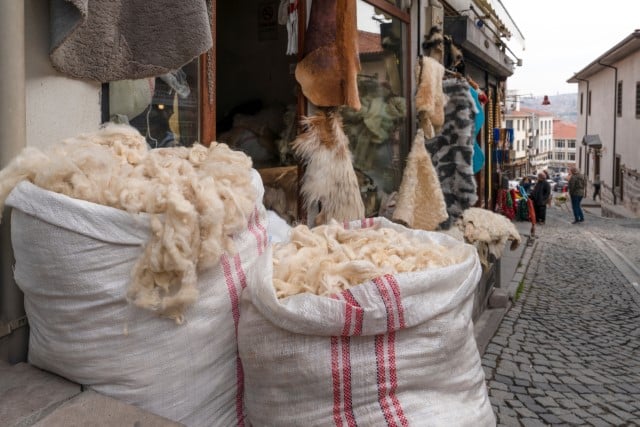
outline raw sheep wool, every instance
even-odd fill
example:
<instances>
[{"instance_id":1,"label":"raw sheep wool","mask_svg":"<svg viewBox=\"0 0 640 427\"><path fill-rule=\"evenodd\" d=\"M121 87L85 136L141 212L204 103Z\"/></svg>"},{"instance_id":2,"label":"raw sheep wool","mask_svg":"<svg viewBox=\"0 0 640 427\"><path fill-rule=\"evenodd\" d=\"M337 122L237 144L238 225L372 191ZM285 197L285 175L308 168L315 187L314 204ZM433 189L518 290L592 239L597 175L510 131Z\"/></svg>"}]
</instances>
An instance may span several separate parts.
<instances>
[{"instance_id":1,"label":"raw sheep wool","mask_svg":"<svg viewBox=\"0 0 640 427\"><path fill-rule=\"evenodd\" d=\"M152 236L133 270L127 297L131 303L182 323L184 310L198 298L197 280L198 271L216 265L223 253L234 253L232 236L244 228L255 205L256 191L252 184L252 164L250 158L240 152L233 151L224 144L212 142L209 148L199 144L189 147L149 149L144 137L133 127L122 125L108 125L97 132L70 138L44 151L28 147L0 172L0 209L13 188L21 181L27 180L44 189L79 199L124 210L132 214L149 213Z\"/></svg>"},{"instance_id":2,"label":"raw sheep wool","mask_svg":"<svg viewBox=\"0 0 640 427\"><path fill-rule=\"evenodd\" d=\"M293 228L288 242L273 244L273 281L277 297L282 298L301 293L330 296L383 275L417 271L456 264L461 260L460 254L431 241L422 241L387 227L347 229L335 221L310 229L304 225L299 225Z\"/></svg>"},{"instance_id":3,"label":"raw sheep wool","mask_svg":"<svg viewBox=\"0 0 640 427\"><path fill-rule=\"evenodd\" d=\"M469 208L463 212L462 216L449 231L456 230L458 231L449 233L453 237L462 236L465 242L475 245L478 250L483 265L488 265L488 255L490 254L497 258L502 256L507 241L511 241L510 249L515 250L521 242L521 236L512 222L504 216L485 209L477 208Z\"/></svg>"}]
</instances>

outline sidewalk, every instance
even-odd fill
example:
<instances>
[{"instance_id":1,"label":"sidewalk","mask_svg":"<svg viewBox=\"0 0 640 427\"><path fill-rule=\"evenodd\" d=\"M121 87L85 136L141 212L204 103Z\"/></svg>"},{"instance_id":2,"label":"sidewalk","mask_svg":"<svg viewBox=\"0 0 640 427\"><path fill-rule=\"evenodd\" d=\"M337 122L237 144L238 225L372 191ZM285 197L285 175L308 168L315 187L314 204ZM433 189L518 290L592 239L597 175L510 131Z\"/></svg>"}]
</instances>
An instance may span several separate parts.
<instances>
[{"instance_id":1,"label":"sidewalk","mask_svg":"<svg viewBox=\"0 0 640 427\"><path fill-rule=\"evenodd\" d=\"M478 320L475 322L474 331L476 341L480 355L483 354L489 342L498 328L505 314L510 308L520 283L524 277L535 245L535 240L530 238L531 223L523 221L512 221L521 236L521 244L513 251L509 250L508 243L500 260L500 271L498 288L494 289L494 293L500 298L508 300L506 306L492 308L491 297L489 299L489 304Z\"/></svg>"}]
</instances>

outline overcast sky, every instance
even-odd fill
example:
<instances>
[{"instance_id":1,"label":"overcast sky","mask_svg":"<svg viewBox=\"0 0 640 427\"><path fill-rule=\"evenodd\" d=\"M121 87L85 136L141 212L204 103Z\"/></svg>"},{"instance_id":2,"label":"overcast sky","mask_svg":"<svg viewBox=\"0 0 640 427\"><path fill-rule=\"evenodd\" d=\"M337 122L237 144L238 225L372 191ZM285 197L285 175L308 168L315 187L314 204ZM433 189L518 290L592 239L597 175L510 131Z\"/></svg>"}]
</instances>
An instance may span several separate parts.
<instances>
[{"instance_id":1,"label":"overcast sky","mask_svg":"<svg viewBox=\"0 0 640 427\"><path fill-rule=\"evenodd\" d=\"M536 96L577 93L577 84L565 83L569 78L628 36L636 29L640 29L640 15L636 12L639 0L538 0L534 1L518 0L502 0L503 4L521 31L525 39L525 48L523 52L519 46L511 49L523 60L523 66L515 68L514 75L508 78L508 89L515 90L522 94L530 93Z\"/></svg>"}]
</instances>

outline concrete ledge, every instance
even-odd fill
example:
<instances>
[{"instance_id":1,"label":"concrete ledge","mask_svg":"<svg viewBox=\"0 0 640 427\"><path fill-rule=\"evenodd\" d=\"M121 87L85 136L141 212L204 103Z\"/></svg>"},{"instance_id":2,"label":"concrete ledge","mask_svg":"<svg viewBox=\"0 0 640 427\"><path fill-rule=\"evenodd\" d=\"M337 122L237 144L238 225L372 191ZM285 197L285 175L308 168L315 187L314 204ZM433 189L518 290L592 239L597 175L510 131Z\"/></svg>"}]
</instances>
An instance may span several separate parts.
<instances>
[{"instance_id":1,"label":"concrete ledge","mask_svg":"<svg viewBox=\"0 0 640 427\"><path fill-rule=\"evenodd\" d=\"M60 377L36 368L26 363L11 365L5 362L0 362L0 418L3 426L25 427L30 426L52 412L63 403L81 393L81 386Z\"/></svg>"},{"instance_id":2,"label":"concrete ledge","mask_svg":"<svg viewBox=\"0 0 640 427\"><path fill-rule=\"evenodd\" d=\"M486 308L474 324L474 334L479 354L483 355L491 339L492 339L504 317L511 305L509 302L508 307L492 309Z\"/></svg>"},{"instance_id":3,"label":"concrete ledge","mask_svg":"<svg viewBox=\"0 0 640 427\"><path fill-rule=\"evenodd\" d=\"M171 427L177 427L182 425L112 398L100 394L93 391L86 391L65 403L52 413L34 425L34 427L100 426Z\"/></svg>"},{"instance_id":4,"label":"concrete ledge","mask_svg":"<svg viewBox=\"0 0 640 427\"><path fill-rule=\"evenodd\" d=\"M28 427L33 426L44 427L95 426L175 427L182 425L120 401L92 391L82 391L80 385L26 363L12 365L0 360L0 426L5 427Z\"/></svg>"}]
</instances>

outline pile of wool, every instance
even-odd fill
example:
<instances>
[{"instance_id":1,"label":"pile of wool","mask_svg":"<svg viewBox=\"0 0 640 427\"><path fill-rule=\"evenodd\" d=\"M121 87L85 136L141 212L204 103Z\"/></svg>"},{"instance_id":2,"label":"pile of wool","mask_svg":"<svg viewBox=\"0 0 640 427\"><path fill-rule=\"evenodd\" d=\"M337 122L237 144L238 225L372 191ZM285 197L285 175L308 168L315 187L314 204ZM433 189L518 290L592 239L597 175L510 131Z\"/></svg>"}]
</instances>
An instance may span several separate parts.
<instances>
[{"instance_id":1,"label":"pile of wool","mask_svg":"<svg viewBox=\"0 0 640 427\"><path fill-rule=\"evenodd\" d=\"M467 243L474 244L478 250L481 261L484 265L488 265L488 255L490 254L497 258L501 257L507 241L511 241L510 249L515 250L521 242L521 238L519 233L514 225L509 219L504 216L485 209L477 208L470 208L463 211L462 216L456 221L455 226L451 228L452 232L448 233L454 237L461 235Z\"/></svg>"},{"instance_id":2,"label":"pile of wool","mask_svg":"<svg viewBox=\"0 0 640 427\"><path fill-rule=\"evenodd\" d=\"M245 154L231 150L226 145L213 142L208 148L201 145L150 150L143 136L133 127L122 125L109 125L97 132L68 139L44 151L34 148L27 148L0 172L0 209L11 190L21 181L27 180L44 189L87 201L128 211L132 214L145 213L150 214L151 238L134 268L126 297L135 305L182 322L184 310L195 301L198 295L197 282L198 271L216 265L224 252L234 253L232 236L244 228L254 207L257 193L252 183L251 160Z\"/></svg>"},{"instance_id":3,"label":"pile of wool","mask_svg":"<svg viewBox=\"0 0 640 427\"><path fill-rule=\"evenodd\" d=\"M318 295L332 295L354 286L383 275L417 271L456 264L462 261L462 255L434 242L412 238L391 228L368 228L348 230L334 220L328 224L315 227L311 229L304 225L299 225L292 229L289 242L277 243L273 245L273 280L277 298L283 298L301 293L312 293Z\"/></svg>"}]
</instances>

